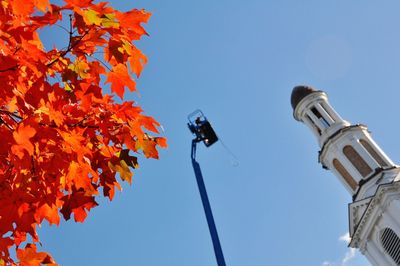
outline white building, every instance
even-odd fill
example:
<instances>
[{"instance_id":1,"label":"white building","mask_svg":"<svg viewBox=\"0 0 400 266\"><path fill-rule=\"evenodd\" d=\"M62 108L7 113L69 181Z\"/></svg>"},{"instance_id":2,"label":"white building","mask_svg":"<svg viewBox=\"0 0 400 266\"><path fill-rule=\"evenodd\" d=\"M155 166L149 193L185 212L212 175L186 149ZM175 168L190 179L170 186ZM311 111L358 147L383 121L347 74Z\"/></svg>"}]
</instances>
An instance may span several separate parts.
<instances>
[{"instance_id":1,"label":"white building","mask_svg":"<svg viewBox=\"0 0 400 266\"><path fill-rule=\"evenodd\" d=\"M373 140L365 125L352 125L341 117L330 105L326 93L306 86L298 86L293 89L291 100L295 119L306 124L317 138L320 147L319 160L323 167L331 170L353 197L353 202L349 204L349 231L351 239L350 246L358 249L367 257L371 264L381 266L400 265L400 167L394 164Z\"/></svg>"}]
</instances>

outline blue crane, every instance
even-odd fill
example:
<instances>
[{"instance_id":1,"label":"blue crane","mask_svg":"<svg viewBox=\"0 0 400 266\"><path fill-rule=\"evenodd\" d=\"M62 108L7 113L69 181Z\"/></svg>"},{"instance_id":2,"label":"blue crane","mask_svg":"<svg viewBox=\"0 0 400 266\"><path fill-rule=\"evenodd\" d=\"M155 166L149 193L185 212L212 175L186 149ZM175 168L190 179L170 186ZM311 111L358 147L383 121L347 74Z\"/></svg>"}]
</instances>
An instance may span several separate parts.
<instances>
[{"instance_id":1,"label":"blue crane","mask_svg":"<svg viewBox=\"0 0 400 266\"><path fill-rule=\"evenodd\" d=\"M196 160L196 151L197 143L202 141L207 148L212 145L219 140L210 123L204 115L200 110L196 110L187 117L189 121L188 126L190 130L196 137L192 140L191 153L191 159L196 179L202 202L208 225L209 230L211 237L218 266L226 266L225 260L219 238L211 208L207 193L199 163Z\"/></svg>"}]
</instances>

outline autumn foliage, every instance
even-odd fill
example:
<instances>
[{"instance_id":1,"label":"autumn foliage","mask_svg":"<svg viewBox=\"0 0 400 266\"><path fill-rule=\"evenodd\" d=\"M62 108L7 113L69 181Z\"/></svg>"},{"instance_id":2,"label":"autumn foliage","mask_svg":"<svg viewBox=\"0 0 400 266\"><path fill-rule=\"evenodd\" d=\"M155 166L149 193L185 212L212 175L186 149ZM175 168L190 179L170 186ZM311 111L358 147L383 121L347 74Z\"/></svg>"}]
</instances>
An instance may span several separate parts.
<instances>
[{"instance_id":1,"label":"autumn foliage","mask_svg":"<svg viewBox=\"0 0 400 266\"><path fill-rule=\"evenodd\" d=\"M83 222L89 210L97 205L95 198L102 195L112 200L116 189L121 189L120 180L131 182L133 168L137 167L137 159L133 154L142 153L145 157L158 158L157 146L166 147L165 138L151 136L151 132L158 133L158 124L153 118L143 115L142 110L131 101L122 101L127 90L132 92L136 90L133 74L138 78L147 59L133 43L146 33L141 24L148 21L150 14L142 10L123 12L115 10L106 3L95 3L91 0L65 0L62 6L50 4L48 0L0 0L0 239L0 265L53 265L54 261L49 254L37 251L38 236L35 229L44 221L58 225L61 217L67 220L73 215L74 221ZM68 41L63 48L44 49L38 32L46 27L63 31ZM111 94L104 93L104 83L111 87ZM16 259L10 255L10 249L16 249Z\"/></svg>"}]
</instances>

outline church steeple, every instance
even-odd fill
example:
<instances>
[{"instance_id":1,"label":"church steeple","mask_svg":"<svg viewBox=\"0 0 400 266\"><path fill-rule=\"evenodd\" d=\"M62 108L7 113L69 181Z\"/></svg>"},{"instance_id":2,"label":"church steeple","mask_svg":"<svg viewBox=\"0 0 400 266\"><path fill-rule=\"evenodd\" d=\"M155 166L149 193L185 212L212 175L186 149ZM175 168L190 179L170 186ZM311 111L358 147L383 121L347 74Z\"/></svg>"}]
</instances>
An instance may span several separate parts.
<instances>
[{"instance_id":1,"label":"church steeple","mask_svg":"<svg viewBox=\"0 0 400 266\"><path fill-rule=\"evenodd\" d=\"M298 86L293 89L291 100L295 119L304 123L308 126L317 138L320 147L319 160L323 167L329 169L336 175L353 197L353 201L349 206L349 232L351 240L350 247L357 248L364 254L373 265L378 266L386 265L391 266L400 266L400 167L394 164L373 140L366 126L357 124L353 125L341 118L329 104L326 93L319 91L307 86Z\"/></svg>"},{"instance_id":2,"label":"church steeple","mask_svg":"<svg viewBox=\"0 0 400 266\"><path fill-rule=\"evenodd\" d=\"M361 190L361 186L369 180L384 170L395 167L395 165L373 140L365 125L352 125L341 117L329 104L327 95L324 91L319 91L307 86L297 86L293 89L291 100L295 119L304 123L308 126L317 138L320 147L319 160L324 168L330 169L339 179L350 193L358 198L362 198L373 195L375 187L367 189L368 191Z\"/></svg>"}]
</instances>

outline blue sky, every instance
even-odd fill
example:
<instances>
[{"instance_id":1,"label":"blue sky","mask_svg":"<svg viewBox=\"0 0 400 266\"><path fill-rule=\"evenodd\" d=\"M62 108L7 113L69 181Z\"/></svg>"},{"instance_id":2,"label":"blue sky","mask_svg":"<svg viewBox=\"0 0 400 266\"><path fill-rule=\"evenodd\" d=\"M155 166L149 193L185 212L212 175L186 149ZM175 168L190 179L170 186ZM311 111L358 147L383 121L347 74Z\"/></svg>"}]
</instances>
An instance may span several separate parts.
<instances>
[{"instance_id":1,"label":"blue sky","mask_svg":"<svg viewBox=\"0 0 400 266\"><path fill-rule=\"evenodd\" d=\"M154 13L146 28L150 35L137 43L150 60L138 82L140 93L129 96L163 124L170 148L161 152L161 160L140 160L141 167L135 174L132 186L125 185L123 193L118 193L112 203L100 199L100 206L92 210L85 224L63 223L58 227L44 225L40 231L42 243L61 265L82 265L195 266L216 265L207 226L190 161L190 145L192 137L186 126L186 115L198 108L202 109L225 144L238 157L239 165L235 164L233 158L220 142L209 148L199 145L198 156L203 172L227 265L232 266L294 265L353 266L367 265L366 260L357 252L353 257L343 238L348 229L347 205L352 198L333 174L322 169L317 160L318 144L309 129L293 119L290 103L291 90L297 84L307 84L326 91L334 108L348 121L367 124L377 142L396 163L400 160L398 110L400 75L400 31L399 2L393 0L375 1L315 0L303 1L287 0L275 1L255 0L185 1L181 0L125 1L111 1L113 6L123 9L142 8ZM54 36L47 34L45 40L52 43Z\"/></svg>"}]
</instances>

